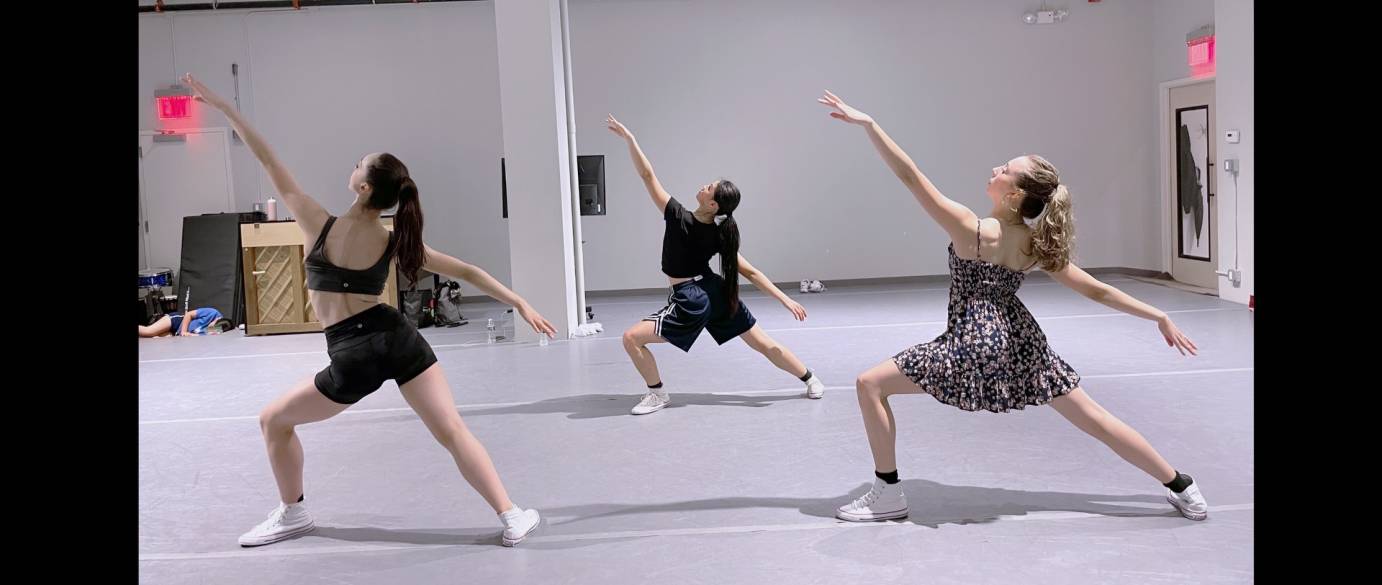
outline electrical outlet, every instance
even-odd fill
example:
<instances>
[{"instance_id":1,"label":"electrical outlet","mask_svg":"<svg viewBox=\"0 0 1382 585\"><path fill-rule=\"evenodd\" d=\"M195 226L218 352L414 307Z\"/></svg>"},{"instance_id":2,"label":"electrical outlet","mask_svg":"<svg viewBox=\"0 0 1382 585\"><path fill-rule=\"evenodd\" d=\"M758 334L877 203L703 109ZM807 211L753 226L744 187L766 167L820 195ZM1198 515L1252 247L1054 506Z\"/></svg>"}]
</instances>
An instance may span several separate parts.
<instances>
[{"instance_id":1,"label":"electrical outlet","mask_svg":"<svg viewBox=\"0 0 1382 585\"><path fill-rule=\"evenodd\" d=\"M1223 160L1225 171L1236 175L1239 171L1239 163L1238 159L1232 158L1227 158Z\"/></svg>"}]
</instances>

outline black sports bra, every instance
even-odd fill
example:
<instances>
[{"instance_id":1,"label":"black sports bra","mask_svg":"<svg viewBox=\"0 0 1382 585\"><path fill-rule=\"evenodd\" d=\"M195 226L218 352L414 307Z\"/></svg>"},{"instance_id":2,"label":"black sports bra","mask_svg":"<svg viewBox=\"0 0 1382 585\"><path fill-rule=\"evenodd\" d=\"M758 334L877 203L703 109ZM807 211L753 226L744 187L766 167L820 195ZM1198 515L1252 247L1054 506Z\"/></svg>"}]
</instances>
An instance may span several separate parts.
<instances>
[{"instance_id":1,"label":"black sports bra","mask_svg":"<svg viewBox=\"0 0 1382 585\"><path fill-rule=\"evenodd\" d=\"M377 295L383 292L388 276L388 272L395 249L397 234L391 231L388 244L382 257L372 266L363 270L351 270L334 265L325 258L324 249L326 237L337 218L331 215L328 219L314 245L305 260L307 286L309 290Z\"/></svg>"}]
</instances>

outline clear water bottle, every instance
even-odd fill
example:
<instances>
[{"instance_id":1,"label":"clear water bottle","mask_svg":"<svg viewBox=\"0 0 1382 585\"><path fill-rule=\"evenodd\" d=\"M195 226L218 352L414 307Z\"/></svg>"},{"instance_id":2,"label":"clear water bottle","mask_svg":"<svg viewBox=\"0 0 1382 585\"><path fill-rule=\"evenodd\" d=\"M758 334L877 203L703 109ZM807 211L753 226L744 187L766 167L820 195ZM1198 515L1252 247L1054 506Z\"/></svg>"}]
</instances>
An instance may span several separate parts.
<instances>
[{"instance_id":1,"label":"clear water bottle","mask_svg":"<svg viewBox=\"0 0 1382 585\"><path fill-rule=\"evenodd\" d=\"M487 320L487 343L492 344L496 342L496 330L494 320L491 318Z\"/></svg>"},{"instance_id":2,"label":"clear water bottle","mask_svg":"<svg viewBox=\"0 0 1382 585\"><path fill-rule=\"evenodd\" d=\"M543 332L538 332L539 337L538 344L540 347L544 347L548 345L549 341L547 334Z\"/></svg>"}]
</instances>

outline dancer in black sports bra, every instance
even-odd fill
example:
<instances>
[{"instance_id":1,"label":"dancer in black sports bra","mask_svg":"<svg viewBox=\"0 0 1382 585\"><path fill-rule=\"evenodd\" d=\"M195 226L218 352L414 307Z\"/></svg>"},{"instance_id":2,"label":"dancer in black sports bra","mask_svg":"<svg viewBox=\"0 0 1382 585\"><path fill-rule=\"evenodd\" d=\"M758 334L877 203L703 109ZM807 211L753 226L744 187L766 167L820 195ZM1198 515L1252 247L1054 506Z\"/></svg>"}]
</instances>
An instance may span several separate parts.
<instances>
[{"instance_id":1,"label":"dancer in black sports bra","mask_svg":"<svg viewBox=\"0 0 1382 585\"><path fill-rule=\"evenodd\" d=\"M348 182L357 199L342 217L332 216L302 190L259 133L247 123L234 107L189 75L183 79L196 92L196 99L223 112L263 167L312 247L305 260L307 288L313 312L324 326L330 365L277 399L260 414L260 423L281 501L265 520L238 539L241 546L260 546L308 532L315 526L303 503L303 449L295 427L333 417L379 388L387 380L395 380L404 398L444 448L448 450L464 478L497 513L504 528L502 543L511 547L536 529L540 521L537 510L519 508L511 501L484 446L464 425L442 370L428 343L398 310L379 301L394 259L402 273L415 281L420 269L466 280L494 298L514 307L517 313L541 334L554 335L554 328L522 298L479 268L425 246L422 238L423 220L418 188L405 165L391 153L368 154L356 164ZM398 206L392 232L380 221L380 213Z\"/></svg>"}]
</instances>

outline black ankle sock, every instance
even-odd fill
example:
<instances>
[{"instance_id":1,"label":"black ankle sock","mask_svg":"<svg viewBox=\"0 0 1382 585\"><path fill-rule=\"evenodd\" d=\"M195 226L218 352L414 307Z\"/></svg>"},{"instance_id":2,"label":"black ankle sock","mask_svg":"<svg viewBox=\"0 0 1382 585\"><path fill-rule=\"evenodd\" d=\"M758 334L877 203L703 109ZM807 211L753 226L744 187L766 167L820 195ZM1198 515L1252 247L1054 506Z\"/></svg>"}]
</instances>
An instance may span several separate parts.
<instances>
[{"instance_id":1,"label":"black ankle sock","mask_svg":"<svg viewBox=\"0 0 1382 585\"><path fill-rule=\"evenodd\" d=\"M1180 493L1193 484L1193 478L1178 471L1176 477L1170 482L1162 484L1176 493Z\"/></svg>"},{"instance_id":2,"label":"black ankle sock","mask_svg":"<svg viewBox=\"0 0 1382 585\"><path fill-rule=\"evenodd\" d=\"M897 470L884 473L885 472L875 471L876 477L883 480L888 484L896 484L900 481Z\"/></svg>"},{"instance_id":3,"label":"black ankle sock","mask_svg":"<svg viewBox=\"0 0 1382 585\"><path fill-rule=\"evenodd\" d=\"M658 384L653 385L649 385L648 388L653 389L659 389L663 387L663 383L661 382L656 383Z\"/></svg>"},{"instance_id":4,"label":"black ankle sock","mask_svg":"<svg viewBox=\"0 0 1382 585\"><path fill-rule=\"evenodd\" d=\"M305 497L305 494L300 494L299 498L297 499L296 503L300 503L304 501Z\"/></svg>"},{"instance_id":5,"label":"black ankle sock","mask_svg":"<svg viewBox=\"0 0 1382 585\"><path fill-rule=\"evenodd\" d=\"M813 374L811 370L808 369L806 373L802 376L800 378L801 381L806 382L811 378Z\"/></svg>"}]
</instances>

